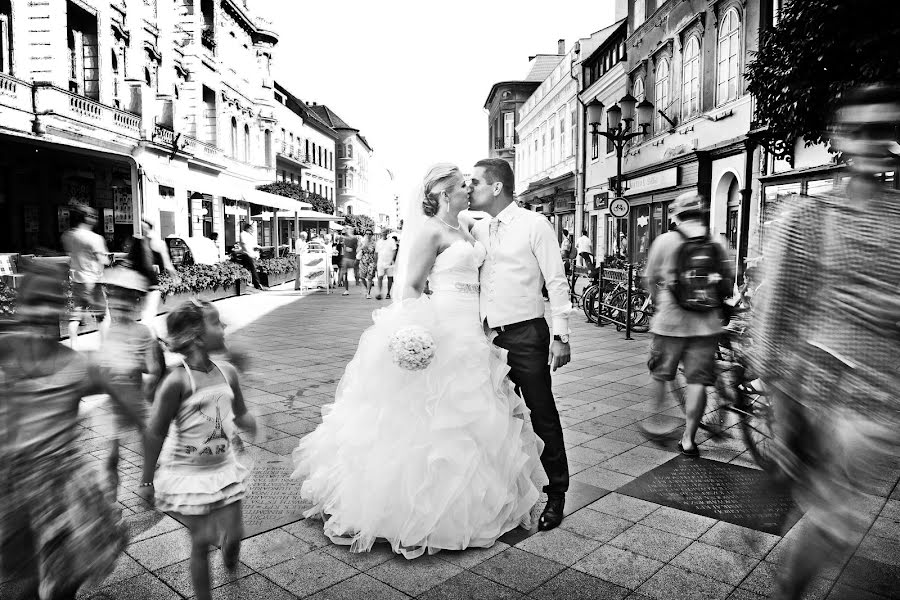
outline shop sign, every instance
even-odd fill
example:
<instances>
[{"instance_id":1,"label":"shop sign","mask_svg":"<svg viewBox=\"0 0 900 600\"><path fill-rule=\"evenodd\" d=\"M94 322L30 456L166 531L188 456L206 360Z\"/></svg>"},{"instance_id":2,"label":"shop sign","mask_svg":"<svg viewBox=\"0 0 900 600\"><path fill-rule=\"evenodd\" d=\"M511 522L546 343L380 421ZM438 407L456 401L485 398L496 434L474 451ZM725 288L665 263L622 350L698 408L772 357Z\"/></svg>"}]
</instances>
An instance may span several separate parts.
<instances>
[{"instance_id":1,"label":"shop sign","mask_svg":"<svg viewBox=\"0 0 900 600\"><path fill-rule=\"evenodd\" d=\"M104 233L115 233L114 209L104 208L103 211Z\"/></svg>"},{"instance_id":2,"label":"shop sign","mask_svg":"<svg viewBox=\"0 0 900 600\"><path fill-rule=\"evenodd\" d=\"M626 190L623 194L627 196L670 187L674 187L678 185L678 168L674 167L666 170L636 178L626 180L625 184Z\"/></svg>"},{"instance_id":3,"label":"shop sign","mask_svg":"<svg viewBox=\"0 0 900 600\"><path fill-rule=\"evenodd\" d=\"M113 188L114 219L115 223L120 224L133 224L133 211L131 190L122 188Z\"/></svg>"},{"instance_id":4,"label":"shop sign","mask_svg":"<svg viewBox=\"0 0 900 600\"><path fill-rule=\"evenodd\" d=\"M330 252L322 251L310 251L300 255L298 260L300 272L299 276L301 283L301 288L309 288L314 289L320 287L327 290L330 284L331 268L331 257Z\"/></svg>"},{"instance_id":5,"label":"shop sign","mask_svg":"<svg viewBox=\"0 0 900 600\"><path fill-rule=\"evenodd\" d=\"M594 195L594 210L603 210L608 208L609 200L609 192L602 192Z\"/></svg>"},{"instance_id":6,"label":"shop sign","mask_svg":"<svg viewBox=\"0 0 900 600\"><path fill-rule=\"evenodd\" d=\"M557 212L561 211L574 210L574 197L569 195L565 195L563 196L557 196L554 201L555 209Z\"/></svg>"},{"instance_id":7,"label":"shop sign","mask_svg":"<svg viewBox=\"0 0 900 600\"><path fill-rule=\"evenodd\" d=\"M627 199L621 197L617 197L610 203L609 208L610 213L613 217L620 218L624 218L630 213L630 204Z\"/></svg>"}]
</instances>

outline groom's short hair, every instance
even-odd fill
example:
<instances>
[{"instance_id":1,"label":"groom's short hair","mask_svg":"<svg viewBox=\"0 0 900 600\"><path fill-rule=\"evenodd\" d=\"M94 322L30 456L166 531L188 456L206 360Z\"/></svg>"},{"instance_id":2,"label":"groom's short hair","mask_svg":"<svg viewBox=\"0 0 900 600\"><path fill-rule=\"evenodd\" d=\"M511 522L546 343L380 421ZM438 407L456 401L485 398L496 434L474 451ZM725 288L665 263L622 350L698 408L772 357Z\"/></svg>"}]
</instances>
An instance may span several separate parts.
<instances>
[{"instance_id":1,"label":"groom's short hair","mask_svg":"<svg viewBox=\"0 0 900 600\"><path fill-rule=\"evenodd\" d=\"M496 158L481 159L473 166L483 168L488 183L492 184L499 181L503 186L503 192L513 196L515 188L514 173L511 166L506 160Z\"/></svg>"}]
</instances>

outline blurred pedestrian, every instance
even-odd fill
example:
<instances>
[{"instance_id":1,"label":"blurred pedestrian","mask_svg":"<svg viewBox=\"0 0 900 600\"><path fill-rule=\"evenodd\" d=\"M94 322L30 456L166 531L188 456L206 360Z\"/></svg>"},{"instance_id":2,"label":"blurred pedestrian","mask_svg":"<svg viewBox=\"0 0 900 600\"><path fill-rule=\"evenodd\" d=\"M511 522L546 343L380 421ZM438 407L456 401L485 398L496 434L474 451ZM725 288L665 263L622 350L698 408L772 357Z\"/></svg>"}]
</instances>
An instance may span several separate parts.
<instances>
[{"instance_id":1,"label":"blurred pedestrian","mask_svg":"<svg viewBox=\"0 0 900 600\"><path fill-rule=\"evenodd\" d=\"M141 218L141 236L134 236L128 255L128 260L132 268L147 280L147 291L143 301L142 322L155 333L155 322L161 299L161 293L159 289L159 277L162 272L166 272L177 286L180 282L180 277L172 263L166 243L159 236L158 230L153 221L146 215Z\"/></svg>"},{"instance_id":2,"label":"blurred pedestrian","mask_svg":"<svg viewBox=\"0 0 900 600\"><path fill-rule=\"evenodd\" d=\"M372 299L371 293L377 268L376 244L373 231L366 230L359 246L358 253L359 257L358 268L359 276L363 283L366 289L366 299Z\"/></svg>"},{"instance_id":3,"label":"blurred pedestrian","mask_svg":"<svg viewBox=\"0 0 900 600\"><path fill-rule=\"evenodd\" d=\"M107 382L116 388L121 401L129 403L131 407L130 414L122 410L114 403L112 407L113 428L110 451L106 463L113 500L117 495L119 480L118 474L120 439L132 430L132 415L138 415L143 425L147 419L155 390L165 368L163 351L153 330L144 323L136 322L141 302L147 291L147 280L136 271L121 267L114 267L106 270L103 280L107 292L110 315L110 327L98 353L97 362L107 378Z\"/></svg>"},{"instance_id":4,"label":"blurred pedestrian","mask_svg":"<svg viewBox=\"0 0 900 600\"><path fill-rule=\"evenodd\" d=\"M157 505L158 510L177 513L189 527L192 543L190 569L195 595L200 600L210 600L209 546L220 543L219 526L224 530L223 558L226 569L233 573L237 567L243 530L241 507L250 470L238 461L232 445L236 443L236 426L256 435L256 421L246 408L237 371L229 363L212 361L209 353L225 350L224 329L217 310L211 303L193 300L176 307L166 318L170 349L182 355L181 366L171 370L158 389L146 437L143 476L138 493ZM173 422L175 426L164 450L163 444Z\"/></svg>"},{"instance_id":5,"label":"blurred pedestrian","mask_svg":"<svg viewBox=\"0 0 900 600\"><path fill-rule=\"evenodd\" d=\"M592 269L594 268L594 264L592 243L588 235L587 230L582 230L582 234L576 243L576 249L577 255L580 259L580 266Z\"/></svg>"},{"instance_id":6,"label":"blurred pedestrian","mask_svg":"<svg viewBox=\"0 0 900 600\"><path fill-rule=\"evenodd\" d=\"M98 584L111 573L127 541L121 515L108 500L96 470L85 459L83 449L79 447L79 407L83 397L106 392L140 431L144 427L128 403L123 403L106 376L84 356L59 343L59 321L65 310L66 298L64 284L67 274L64 265L29 264L19 290L16 329L0 337L0 379L2 386L0 420L0 497L0 581L15 581L24 598L48 600L74 600L81 586Z\"/></svg>"},{"instance_id":7,"label":"blurred pedestrian","mask_svg":"<svg viewBox=\"0 0 900 600\"><path fill-rule=\"evenodd\" d=\"M393 266L397 250L397 246L393 238L391 238L388 231L384 230L382 233L382 239L377 242L376 247L376 264L377 290L376 299L381 300L385 295L383 292L383 282L386 277L387 280L387 292L386 297L390 300L390 292L393 282L392 266ZM392 274L387 274L390 269Z\"/></svg>"},{"instance_id":8,"label":"blurred pedestrian","mask_svg":"<svg viewBox=\"0 0 900 600\"><path fill-rule=\"evenodd\" d=\"M109 255L104 238L94 231L97 223L97 211L90 207L81 207L73 212L73 227L62 235L62 244L70 260L70 278L74 308L69 321L69 343L71 348L75 349L79 326L87 324L85 316L92 316L97 322L102 336L107 328L104 324L107 311L106 298L100 281L104 268L109 262Z\"/></svg>"},{"instance_id":9,"label":"blurred pedestrian","mask_svg":"<svg viewBox=\"0 0 900 600\"><path fill-rule=\"evenodd\" d=\"M359 242L352 227L347 227L341 242L342 254L339 278L341 283L345 289L342 295L349 296L349 276L348 272L352 269L357 286L359 283L359 279L357 267L358 262L357 257Z\"/></svg>"},{"instance_id":10,"label":"blurred pedestrian","mask_svg":"<svg viewBox=\"0 0 900 600\"><path fill-rule=\"evenodd\" d=\"M307 232L300 232L299 236L295 236L294 245L293 249L295 253L295 267L296 271L295 280L295 290L299 290L301 287L301 261L303 260L303 256L309 249L309 244L307 241Z\"/></svg>"},{"instance_id":11,"label":"blurred pedestrian","mask_svg":"<svg viewBox=\"0 0 900 600\"><path fill-rule=\"evenodd\" d=\"M562 229L562 242L560 248L566 275L569 274L571 267L571 255L573 251L573 240L569 233L568 229Z\"/></svg>"},{"instance_id":12,"label":"blurred pedestrian","mask_svg":"<svg viewBox=\"0 0 900 600\"><path fill-rule=\"evenodd\" d=\"M804 598L814 577L829 564L840 564L856 547L875 517L866 510L871 504L869 495L885 476L896 481L900 423L900 373L897 368L900 339L900 193L882 182L881 174L896 169L899 150L897 132L900 125L900 86L873 86L846 91L832 122L834 147L842 153L852 175L847 186L821 196L796 198L776 227L765 257L766 287L752 325L761 376L775 397L777 435L785 452L776 458L792 480L796 500L805 511L803 527L780 569L774 598L781 600Z\"/></svg>"},{"instance_id":13,"label":"blurred pedestrian","mask_svg":"<svg viewBox=\"0 0 900 600\"><path fill-rule=\"evenodd\" d=\"M248 222L241 226L242 231L239 237L240 252L236 255L239 263L250 273L252 286L258 290L267 289L262 286L259 279L256 266L256 262L259 258L259 252L260 248L252 224Z\"/></svg>"},{"instance_id":14,"label":"blurred pedestrian","mask_svg":"<svg viewBox=\"0 0 900 600\"><path fill-rule=\"evenodd\" d=\"M717 241L710 238L707 223L709 208L705 198L694 192L685 192L673 201L670 211L677 224L676 230L662 234L653 242L645 271L645 286L651 296L655 310L651 324L652 337L647 365L653 381L654 397L658 413L665 403L667 383L674 379L678 368L682 363L687 386L685 393L685 428L678 447L683 455L693 457L700 455L694 439L706 405L706 387L715 384L715 356L722 327L724 302L732 293L733 268L727 258L727 251ZM663 432L650 430L644 425L644 431L652 436Z\"/></svg>"}]
</instances>

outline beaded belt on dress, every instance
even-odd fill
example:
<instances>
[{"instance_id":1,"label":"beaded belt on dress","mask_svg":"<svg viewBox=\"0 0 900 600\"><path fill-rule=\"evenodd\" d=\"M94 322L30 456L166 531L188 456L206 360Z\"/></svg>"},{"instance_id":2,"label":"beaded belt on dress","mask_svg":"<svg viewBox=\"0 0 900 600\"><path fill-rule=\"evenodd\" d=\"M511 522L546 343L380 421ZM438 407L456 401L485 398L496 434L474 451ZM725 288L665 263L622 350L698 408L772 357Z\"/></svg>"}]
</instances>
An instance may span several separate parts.
<instances>
[{"instance_id":1,"label":"beaded belt on dress","mask_svg":"<svg viewBox=\"0 0 900 600\"><path fill-rule=\"evenodd\" d=\"M436 286L431 289L434 291L455 291L470 294L480 294L480 284L473 283L456 282L452 284L444 284Z\"/></svg>"}]
</instances>

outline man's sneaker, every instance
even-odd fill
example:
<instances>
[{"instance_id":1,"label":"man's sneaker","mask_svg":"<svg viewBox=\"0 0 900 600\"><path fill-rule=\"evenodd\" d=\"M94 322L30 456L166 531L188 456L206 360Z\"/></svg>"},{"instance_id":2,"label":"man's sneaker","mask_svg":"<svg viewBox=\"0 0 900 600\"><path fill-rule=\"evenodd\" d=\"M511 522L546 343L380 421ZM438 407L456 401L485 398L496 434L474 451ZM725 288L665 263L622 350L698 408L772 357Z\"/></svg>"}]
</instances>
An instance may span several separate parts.
<instances>
[{"instance_id":1,"label":"man's sneaker","mask_svg":"<svg viewBox=\"0 0 900 600\"><path fill-rule=\"evenodd\" d=\"M382 296L383 295L379 294L375 296L375 299L378 300L382 300Z\"/></svg>"},{"instance_id":2,"label":"man's sneaker","mask_svg":"<svg viewBox=\"0 0 900 600\"><path fill-rule=\"evenodd\" d=\"M349 291L345 291L340 295L344 296L348 296L350 295Z\"/></svg>"},{"instance_id":3,"label":"man's sneaker","mask_svg":"<svg viewBox=\"0 0 900 600\"><path fill-rule=\"evenodd\" d=\"M385 299L391 299L391 295L388 293L385 297Z\"/></svg>"}]
</instances>

